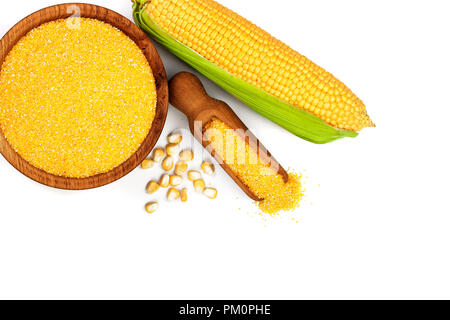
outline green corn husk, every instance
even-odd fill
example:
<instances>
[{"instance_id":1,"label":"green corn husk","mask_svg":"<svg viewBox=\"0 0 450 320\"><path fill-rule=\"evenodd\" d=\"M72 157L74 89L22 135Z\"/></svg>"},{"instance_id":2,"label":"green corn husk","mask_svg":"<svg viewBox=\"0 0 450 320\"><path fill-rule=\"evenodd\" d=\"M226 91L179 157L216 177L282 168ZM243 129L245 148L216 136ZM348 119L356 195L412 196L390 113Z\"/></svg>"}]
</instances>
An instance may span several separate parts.
<instances>
[{"instance_id":1,"label":"green corn husk","mask_svg":"<svg viewBox=\"0 0 450 320\"><path fill-rule=\"evenodd\" d=\"M324 121L313 114L292 105L232 75L206 59L188 47L178 41L172 37L149 17L145 10L147 0L135 0L133 7L133 16L136 24L144 31L155 40L164 46L176 56L213 81L221 87L254 110L297 136L314 143L322 144L331 142L346 137L356 137L359 133L346 130L337 129L331 126Z\"/></svg>"}]
</instances>

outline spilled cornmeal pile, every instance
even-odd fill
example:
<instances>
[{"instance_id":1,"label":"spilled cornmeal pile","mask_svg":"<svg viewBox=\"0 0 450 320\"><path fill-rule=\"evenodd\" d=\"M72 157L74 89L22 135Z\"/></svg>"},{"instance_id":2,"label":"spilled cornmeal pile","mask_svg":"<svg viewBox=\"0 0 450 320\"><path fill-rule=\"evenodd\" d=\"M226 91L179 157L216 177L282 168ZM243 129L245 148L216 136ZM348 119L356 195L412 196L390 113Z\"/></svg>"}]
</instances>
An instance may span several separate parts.
<instances>
[{"instance_id":1,"label":"spilled cornmeal pile","mask_svg":"<svg viewBox=\"0 0 450 320\"><path fill-rule=\"evenodd\" d=\"M156 102L156 89L152 71L144 55L137 45L122 32L110 25L94 19L77 18L53 21L35 28L19 41L6 58L0 76L0 123L2 131L10 144L23 158L36 167L54 175L81 178L107 172L123 163L135 153L149 132L155 116Z\"/></svg>"},{"instance_id":2,"label":"spilled cornmeal pile","mask_svg":"<svg viewBox=\"0 0 450 320\"><path fill-rule=\"evenodd\" d=\"M286 184L280 174L269 164L263 163L259 157L258 153L243 139L232 129L220 120L214 119L205 125L204 137L211 142L212 149L216 152L251 191L263 201L258 202L258 206L264 213L275 214L281 211L289 211L297 208L303 195L301 187L300 176L294 173L290 173L288 182Z\"/></svg>"}]
</instances>

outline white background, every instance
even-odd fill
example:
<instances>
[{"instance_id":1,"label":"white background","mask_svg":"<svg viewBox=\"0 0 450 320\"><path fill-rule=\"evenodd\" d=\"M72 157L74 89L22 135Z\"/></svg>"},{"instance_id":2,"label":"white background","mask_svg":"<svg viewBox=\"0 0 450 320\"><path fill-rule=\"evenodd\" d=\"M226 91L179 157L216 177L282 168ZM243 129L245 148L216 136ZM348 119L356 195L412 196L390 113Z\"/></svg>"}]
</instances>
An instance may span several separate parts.
<instances>
[{"instance_id":1,"label":"white background","mask_svg":"<svg viewBox=\"0 0 450 320\"><path fill-rule=\"evenodd\" d=\"M136 170L118 182L96 190L77 192L60 191L37 184L20 174L0 156L0 298L87 298L188 299L413 298L450 298L449 121L450 25L448 1L398 1L319 0L311 1L267 0L220 0L225 4L270 32L337 76L363 99L378 128L364 130L359 137L324 145L315 145L295 137L252 111L202 77L210 95L226 100L282 164L305 173L306 197L295 214L286 214L274 219L259 216L254 206L220 169L212 182L220 191L216 202L194 195L188 204L162 204L161 211L149 216L142 208L152 198L144 193L145 183L160 172ZM1 1L0 8L0 32L1 36L26 15L59 1ZM158 46L169 76L181 71L191 69ZM131 18L131 3L127 0L92 1ZM177 128L187 128L187 122L182 114L170 107L165 133ZM160 145L166 141L164 133Z\"/></svg>"}]
</instances>

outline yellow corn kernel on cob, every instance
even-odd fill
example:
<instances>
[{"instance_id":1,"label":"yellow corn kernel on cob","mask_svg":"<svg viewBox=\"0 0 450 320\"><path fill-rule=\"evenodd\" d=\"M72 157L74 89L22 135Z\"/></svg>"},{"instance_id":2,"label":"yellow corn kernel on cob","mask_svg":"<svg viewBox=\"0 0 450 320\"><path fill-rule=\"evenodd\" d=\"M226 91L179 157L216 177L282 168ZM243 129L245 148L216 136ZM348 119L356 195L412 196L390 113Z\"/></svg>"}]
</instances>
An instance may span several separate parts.
<instances>
[{"instance_id":1,"label":"yellow corn kernel on cob","mask_svg":"<svg viewBox=\"0 0 450 320\"><path fill-rule=\"evenodd\" d=\"M234 12L212 0L152 0L142 4L135 4L135 19L138 24L160 42L167 46L174 53L262 114L294 133L313 142L328 142L344 136L356 136L351 134L364 128L375 126L367 114L364 103L335 77L271 35ZM290 118L286 105L278 104L276 100L261 98L256 91L240 86L228 86L222 75L216 75L213 66L200 60L202 57L215 66L236 78L288 104L315 116L333 128L342 129L341 132L331 132L307 115L299 113ZM167 35L199 55L198 59L190 56L182 48L174 45Z\"/></svg>"}]
</instances>

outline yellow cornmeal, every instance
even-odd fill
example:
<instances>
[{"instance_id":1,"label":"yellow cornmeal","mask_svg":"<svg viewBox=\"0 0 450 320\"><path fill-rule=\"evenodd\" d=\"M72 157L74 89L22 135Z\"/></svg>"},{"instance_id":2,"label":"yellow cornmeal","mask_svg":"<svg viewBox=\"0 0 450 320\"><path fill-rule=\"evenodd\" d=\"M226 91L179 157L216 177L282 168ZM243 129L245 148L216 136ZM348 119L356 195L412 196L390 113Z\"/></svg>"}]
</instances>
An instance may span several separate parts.
<instances>
[{"instance_id":1,"label":"yellow cornmeal","mask_svg":"<svg viewBox=\"0 0 450 320\"><path fill-rule=\"evenodd\" d=\"M278 168L272 168L270 164L263 162L253 148L232 129L220 120L215 119L211 121L206 125L204 134L206 139L210 142L210 146L225 162L246 186L258 197L265 200L258 202L259 207L264 213L275 214L281 211L289 211L297 208L303 195L301 187L300 176L294 173L290 173L288 182L286 184L281 175L278 174Z\"/></svg>"},{"instance_id":2,"label":"yellow cornmeal","mask_svg":"<svg viewBox=\"0 0 450 320\"><path fill-rule=\"evenodd\" d=\"M123 33L110 25L97 20L81 18L73 18L46 23L32 30L16 44L3 63L0 78L0 124L4 134L11 146L29 163L49 173L61 176L80 178L107 172L124 162L137 150L148 134L155 116L156 102L156 89L152 71L143 53L133 41Z\"/></svg>"}]
</instances>

